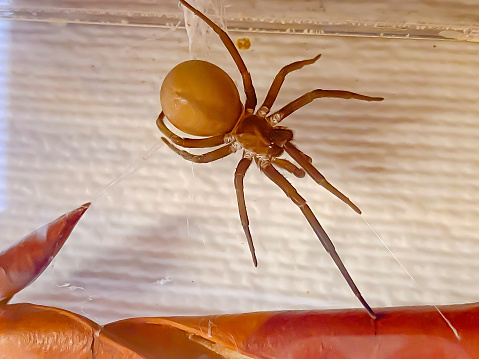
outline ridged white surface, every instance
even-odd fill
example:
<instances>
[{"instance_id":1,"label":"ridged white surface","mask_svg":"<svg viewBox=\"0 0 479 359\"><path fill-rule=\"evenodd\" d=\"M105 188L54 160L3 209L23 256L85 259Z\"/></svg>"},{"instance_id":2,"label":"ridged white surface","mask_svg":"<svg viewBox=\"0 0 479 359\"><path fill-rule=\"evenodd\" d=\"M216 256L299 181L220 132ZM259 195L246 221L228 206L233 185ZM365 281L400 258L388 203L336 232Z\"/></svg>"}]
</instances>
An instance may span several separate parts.
<instances>
[{"instance_id":1,"label":"ridged white surface","mask_svg":"<svg viewBox=\"0 0 479 359\"><path fill-rule=\"evenodd\" d=\"M31 231L88 200L94 202L51 267L34 284L15 297L16 302L29 301L76 311L100 322L135 316L360 306L296 206L255 168L249 170L245 182L248 209L260 267L254 269L238 217L232 176L240 153L210 164L192 165L163 146L155 122L159 108L159 87L168 70L188 58L188 40L184 31L139 28L74 25L59 26L45 23L3 22L1 35L2 71L1 201L4 209L0 216L1 244L4 248ZM339 89L386 97L383 103L323 99L312 103L283 122L295 131L297 145L314 159L314 163L329 180L351 198L420 285L420 291L359 216L310 180L288 177L306 199L329 234L356 283L372 306L459 303L478 300L479 201L479 119L478 44L235 33L233 38L250 37L252 48L241 52L252 75L260 102L277 71L285 64L322 53L322 58L314 65L289 75L277 101L277 108L313 88ZM213 41L196 44L196 51L228 71L240 85L240 77L220 43L212 36Z\"/></svg>"}]
</instances>

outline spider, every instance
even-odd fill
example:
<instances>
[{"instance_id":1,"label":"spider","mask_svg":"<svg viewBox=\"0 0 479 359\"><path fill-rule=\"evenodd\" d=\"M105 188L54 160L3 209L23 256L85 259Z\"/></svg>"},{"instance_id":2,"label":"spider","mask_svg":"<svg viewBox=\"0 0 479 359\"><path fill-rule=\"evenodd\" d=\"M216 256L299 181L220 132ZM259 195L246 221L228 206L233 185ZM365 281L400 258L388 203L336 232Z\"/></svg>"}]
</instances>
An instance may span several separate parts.
<instances>
[{"instance_id":1,"label":"spider","mask_svg":"<svg viewBox=\"0 0 479 359\"><path fill-rule=\"evenodd\" d=\"M300 209L320 241L335 263L353 292L373 319L377 317L363 297L346 269L333 244L304 199L291 184L275 167L282 168L300 179L307 174L315 181L352 208L356 213L361 214L361 210L343 194L328 182L322 174L313 166L311 158L302 152L292 143L294 133L289 129L277 125L286 117L315 99L324 97L370 101L383 101L382 97L370 97L346 91L317 89L309 92L292 101L274 113L269 113L287 74L317 61L320 55L310 59L294 62L282 68L276 76L263 103L255 113L257 100L251 77L242 58L227 33L202 13L183 0L180 0L181 4L191 11L215 31L233 59L242 77L246 100L244 106L241 102L238 90L229 75L217 66L206 61L190 60L179 64L170 71L165 78L160 91L160 101L163 109L157 120L158 129L166 136L161 138L172 150L185 159L197 163L205 163L215 161L242 149L243 155L236 169L234 179L240 218L253 260L254 266L258 265L250 229L244 196L243 181L246 172L254 159L260 170L286 194ZM204 138L182 138L171 131L165 124L165 117L177 129L185 133ZM174 145L186 148L218 148L200 155L195 155L180 149ZM284 158L280 158L285 151L299 166Z\"/></svg>"}]
</instances>

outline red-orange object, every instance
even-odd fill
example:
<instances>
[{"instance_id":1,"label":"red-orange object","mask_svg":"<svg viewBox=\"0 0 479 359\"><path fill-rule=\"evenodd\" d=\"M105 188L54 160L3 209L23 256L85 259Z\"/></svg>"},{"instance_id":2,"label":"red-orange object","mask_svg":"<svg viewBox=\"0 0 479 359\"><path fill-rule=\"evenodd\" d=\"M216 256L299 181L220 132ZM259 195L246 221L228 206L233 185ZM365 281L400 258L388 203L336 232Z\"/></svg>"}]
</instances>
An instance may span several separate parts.
<instances>
[{"instance_id":1,"label":"red-orange object","mask_svg":"<svg viewBox=\"0 0 479 359\"><path fill-rule=\"evenodd\" d=\"M239 353L248 358L277 359L319 359L323 358L386 359L444 359L479 358L479 304L446 306L439 308L457 331L459 339L434 306L376 309L381 319L373 320L362 310L291 311L196 317L152 318L137 318L116 322L105 326L106 330L119 336L125 344L142 346L141 354L151 358L155 358L155 338L161 333L175 334L185 342L177 347L169 347L167 341L161 349L161 353L168 352L170 356L160 356L164 358L196 358L200 356L181 356L188 343L192 348L200 343L215 353L220 353L228 358L237 358L235 353Z\"/></svg>"},{"instance_id":2,"label":"red-orange object","mask_svg":"<svg viewBox=\"0 0 479 359\"><path fill-rule=\"evenodd\" d=\"M87 203L72 211L63 215L52 222L34 231L6 250L0 253L0 301L7 302L15 294L30 284L46 269L68 238L71 232L77 223L88 208L91 203Z\"/></svg>"},{"instance_id":3,"label":"red-orange object","mask_svg":"<svg viewBox=\"0 0 479 359\"><path fill-rule=\"evenodd\" d=\"M214 316L157 318L132 318L108 324L103 327L79 315L59 309L28 304L16 304L3 307L0 313L0 358L135 358L208 359L230 358L293 359L351 358L366 359L446 359L479 358L479 304L448 306L440 308L458 332L459 339L434 307L391 308L378 310L382 317L374 321L363 310L300 311L253 313Z\"/></svg>"},{"instance_id":4,"label":"red-orange object","mask_svg":"<svg viewBox=\"0 0 479 359\"><path fill-rule=\"evenodd\" d=\"M17 359L64 359L81 359L106 358L110 359L121 358L135 359L144 358L133 350L124 347L105 333L101 333L101 326L84 317L58 308L46 307L25 303L8 305L0 309L0 358Z\"/></svg>"}]
</instances>

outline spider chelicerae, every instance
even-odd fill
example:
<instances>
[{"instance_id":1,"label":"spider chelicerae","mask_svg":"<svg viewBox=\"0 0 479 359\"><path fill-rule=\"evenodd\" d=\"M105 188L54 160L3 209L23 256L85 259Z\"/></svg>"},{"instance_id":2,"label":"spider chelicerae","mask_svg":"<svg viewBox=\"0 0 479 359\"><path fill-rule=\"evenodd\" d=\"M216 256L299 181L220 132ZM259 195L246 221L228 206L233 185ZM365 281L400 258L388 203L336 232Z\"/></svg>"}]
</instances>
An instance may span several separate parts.
<instances>
[{"instance_id":1,"label":"spider chelicerae","mask_svg":"<svg viewBox=\"0 0 479 359\"><path fill-rule=\"evenodd\" d=\"M299 97L272 114L269 113L287 74L317 61L320 55L310 59L294 62L282 68L276 76L263 103L255 113L257 100L251 77L238 51L227 34L207 17L184 0L179 0L183 5L208 24L218 35L232 57L242 77L246 100L243 106L235 83L222 69L206 61L192 60L181 63L172 69L165 78L161 88L160 96L162 111L157 120L157 126L166 137L161 138L170 148L185 159L197 163L206 163L220 159L242 149L243 155L236 169L234 180L241 222L246 236L255 267L257 262L249 224L244 195L243 180L246 172L254 160L266 176L284 191L287 196L298 206L322 244L334 261L350 287L372 318L377 317L363 297L346 269L333 244L306 202L289 182L275 167L281 168L302 179L306 173L314 180L348 205L360 215L361 210L343 194L328 182L322 174L313 166L311 158L302 152L292 143L294 133L289 129L277 125L286 117L315 99L324 97L370 101L383 101L382 97L371 97L346 91L316 89ZM171 131L165 124L165 116L174 127L186 133L204 138L182 138ZM175 145L185 148L218 148L200 155L195 155L176 147ZM297 164L281 157L285 151Z\"/></svg>"}]
</instances>

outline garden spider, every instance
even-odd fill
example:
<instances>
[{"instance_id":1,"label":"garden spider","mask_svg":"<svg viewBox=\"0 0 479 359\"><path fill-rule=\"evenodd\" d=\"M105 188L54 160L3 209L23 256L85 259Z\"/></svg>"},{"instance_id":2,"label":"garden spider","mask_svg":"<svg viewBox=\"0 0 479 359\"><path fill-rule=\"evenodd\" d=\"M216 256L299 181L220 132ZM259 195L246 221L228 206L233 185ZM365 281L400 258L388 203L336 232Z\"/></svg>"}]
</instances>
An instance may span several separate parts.
<instances>
[{"instance_id":1,"label":"garden spider","mask_svg":"<svg viewBox=\"0 0 479 359\"><path fill-rule=\"evenodd\" d=\"M241 103L238 91L232 79L220 68L206 61L192 60L179 64L168 73L161 87L160 98L163 111L157 119L157 126L168 139L162 137L163 141L175 152L185 159L198 163L212 162L242 149L244 154L236 169L234 182L236 191L240 217L255 266L257 261L250 231L244 196L243 181L246 172L253 160L264 174L284 191L287 196L298 206L326 250L332 258L350 287L372 318L376 318L375 314L360 293L341 260L328 236L305 201L290 183L274 166L280 167L300 178L307 174L314 180L348 205L357 213L361 214L359 208L327 181L324 177L312 164L312 159L300 151L292 142L293 132L287 128L277 126L283 119L315 99L325 97L371 101L380 101L384 98L367 96L345 91L316 89L301 96L271 115L267 115L277 96L286 75L318 60L319 55L311 59L294 62L282 68L276 76L262 106L255 112L257 101L251 77L238 51L226 33L208 18L185 1L179 0L182 4L204 21L217 33L233 59L242 76L246 97L245 106ZM179 137L166 127L164 120L165 116L173 126L186 133L205 138L193 139ZM212 151L197 156L178 148L174 145L186 148L204 148L222 146ZM287 160L280 157L285 150L300 167Z\"/></svg>"}]
</instances>

